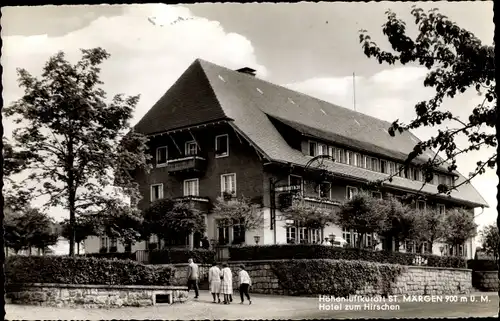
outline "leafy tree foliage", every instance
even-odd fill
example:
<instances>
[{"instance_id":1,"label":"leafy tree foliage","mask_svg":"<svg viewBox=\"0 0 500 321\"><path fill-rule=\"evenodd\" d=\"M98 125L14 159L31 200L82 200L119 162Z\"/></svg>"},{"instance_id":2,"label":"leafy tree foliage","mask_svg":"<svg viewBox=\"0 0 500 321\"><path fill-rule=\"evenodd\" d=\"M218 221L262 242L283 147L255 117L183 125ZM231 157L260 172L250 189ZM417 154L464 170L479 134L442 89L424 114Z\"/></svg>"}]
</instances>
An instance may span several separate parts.
<instances>
[{"instance_id":1,"label":"leafy tree foliage","mask_svg":"<svg viewBox=\"0 0 500 321\"><path fill-rule=\"evenodd\" d=\"M406 125L396 120L389 129L391 135L413 129L437 126L447 122L454 123L446 129L438 129L437 134L425 141L417 143L407 159L405 165L424 153L424 151L434 149L447 155L443 160L437 155L429 160L422 167L426 183L432 182L434 169L439 166L447 166L450 172L457 169L456 160L457 156L484 148L498 146L494 130L497 117L495 85L495 59L494 46L485 45L470 32L460 27L435 9L425 13L422 9L413 7L412 12L418 32L414 38L408 34L405 22L397 18L396 14L390 10L386 12L387 20L382 29L393 50L392 52L382 50L371 38L364 29L360 31L360 41L367 57L377 59L380 63L395 64L420 64L429 70L423 85L435 89L435 95L430 100L418 102L415 107L416 117ZM482 103L472 108L468 119L460 119L454 110L444 110L442 104L446 97L451 98L472 88L483 98ZM477 160L477 167L467 180L452 187L441 184L437 187L440 193L448 193L476 176L485 172L486 168L495 168L497 154L493 152L488 158ZM467 138L469 144L464 148L458 148L456 141L461 136Z\"/></svg>"},{"instance_id":2,"label":"leafy tree foliage","mask_svg":"<svg viewBox=\"0 0 500 321\"><path fill-rule=\"evenodd\" d=\"M106 102L106 93L99 87L102 83L99 76L100 65L111 56L103 48L82 49L82 58L74 65L67 61L62 51L47 60L40 78L34 77L26 69L18 69L20 87L24 89L24 95L17 101L4 109L5 116L14 118L15 123L22 125L13 133L15 153L22 155L24 160L22 170L29 170L30 174L24 182L13 186L19 196L30 199L46 194L50 198L46 206L64 206L69 212L69 225L72 230L75 225L77 215L89 210L96 211L106 209L110 201L118 199L116 194L105 193L105 189L115 183L124 187L124 191L136 199L141 197L131 178L130 170L141 168L147 170L146 138L130 130L129 122L140 96L125 97L117 94L110 102ZM75 232L70 232L70 255L74 255Z\"/></svg>"},{"instance_id":3,"label":"leafy tree foliage","mask_svg":"<svg viewBox=\"0 0 500 321\"><path fill-rule=\"evenodd\" d=\"M364 235L373 233L382 234L387 228L387 213L383 206L377 206L378 200L373 198L371 195L365 192L360 192L352 197L351 199L342 204L338 213L338 224L344 228L356 230L359 235L357 247L361 247Z\"/></svg>"},{"instance_id":4,"label":"leafy tree foliage","mask_svg":"<svg viewBox=\"0 0 500 321\"><path fill-rule=\"evenodd\" d=\"M385 228L382 234L389 238L393 238L395 242L395 250L398 252L401 241L411 239L415 233L415 214L408 205L401 203L397 198L391 197L392 198L375 200L374 207L378 211L385 212L386 220Z\"/></svg>"},{"instance_id":5,"label":"leafy tree foliage","mask_svg":"<svg viewBox=\"0 0 500 321\"><path fill-rule=\"evenodd\" d=\"M477 225L474 221L473 213L471 213L466 210L460 208L456 208L451 210L446 211L445 225L446 227L443 234L443 239L445 243L451 246L455 246L462 245L469 239L475 237L477 234Z\"/></svg>"},{"instance_id":6,"label":"leafy tree foliage","mask_svg":"<svg viewBox=\"0 0 500 321\"><path fill-rule=\"evenodd\" d=\"M228 227L236 223L241 225L246 230L254 230L262 227L264 223L263 211L260 205L253 203L247 198L242 196L240 198L225 200L221 196L217 199L212 210L213 216L225 222Z\"/></svg>"},{"instance_id":7,"label":"leafy tree foliage","mask_svg":"<svg viewBox=\"0 0 500 321\"><path fill-rule=\"evenodd\" d=\"M142 237L145 238L151 235L156 235L161 239L167 239L173 235L185 235L196 232L203 232L205 229L205 224L204 217L201 212L193 208L192 204L188 202L180 201L169 199L161 199L152 203L150 207L143 212Z\"/></svg>"},{"instance_id":8,"label":"leafy tree foliage","mask_svg":"<svg viewBox=\"0 0 500 321\"><path fill-rule=\"evenodd\" d=\"M291 206L290 206L282 211L282 220L293 220L296 227L303 227L311 229L321 229L321 239L325 238L324 237L324 229L328 224L337 222L337 217L334 211L316 206L312 206L305 203L303 199L300 198L293 200Z\"/></svg>"},{"instance_id":9,"label":"leafy tree foliage","mask_svg":"<svg viewBox=\"0 0 500 321\"><path fill-rule=\"evenodd\" d=\"M34 208L28 208L22 211L14 211L8 207L4 209L5 216L4 225L5 231L4 238L6 247L13 249L17 253L21 250L27 249L30 255L32 248L36 248L45 252L48 247L56 244L58 240L58 235L53 231L54 224L53 220L47 215L43 213L39 210Z\"/></svg>"},{"instance_id":10,"label":"leafy tree foliage","mask_svg":"<svg viewBox=\"0 0 500 321\"><path fill-rule=\"evenodd\" d=\"M493 224L485 226L480 232L480 235L482 244L482 248L485 253L492 256L497 260L499 256L500 238L499 230L497 226Z\"/></svg>"},{"instance_id":11,"label":"leafy tree foliage","mask_svg":"<svg viewBox=\"0 0 500 321\"><path fill-rule=\"evenodd\" d=\"M97 230L95 226L95 222L91 218L87 216L80 216L76 218L75 224L73 229L75 238L75 242L77 246L77 254L80 254L80 245L86 238L90 236L97 235ZM67 239L70 239L72 231L70 227L69 220L65 219L60 223L61 227L61 236Z\"/></svg>"},{"instance_id":12,"label":"leafy tree foliage","mask_svg":"<svg viewBox=\"0 0 500 321\"><path fill-rule=\"evenodd\" d=\"M424 243L428 243L431 249L434 243L443 240L444 234L447 229L454 228L450 226L446 226L445 216L437 211L428 209L413 210L413 214L415 218L415 227L414 232L411 239L415 241L419 247Z\"/></svg>"}]
</instances>

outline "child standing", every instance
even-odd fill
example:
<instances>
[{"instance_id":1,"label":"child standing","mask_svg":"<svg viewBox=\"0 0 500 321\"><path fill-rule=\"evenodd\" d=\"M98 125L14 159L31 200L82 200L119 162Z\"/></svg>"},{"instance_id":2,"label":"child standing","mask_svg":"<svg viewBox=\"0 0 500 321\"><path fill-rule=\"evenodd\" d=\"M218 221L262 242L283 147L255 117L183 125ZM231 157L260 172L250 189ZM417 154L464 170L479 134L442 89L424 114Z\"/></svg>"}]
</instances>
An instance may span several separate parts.
<instances>
[{"instance_id":1,"label":"child standing","mask_svg":"<svg viewBox=\"0 0 500 321\"><path fill-rule=\"evenodd\" d=\"M222 279L221 290L224 296L224 304L229 304L232 300L232 294L233 290L232 281L232 272L231 270L226 263L223 264L222 275Z\"/></svg>"},{"instance_id":2,"label":"child standing","mask_svg":"<svg viewBox=\"0 0 500 321\"><path fill-rule=\"evenodd\" d=\"M245 269L245 268L244 264L240 265L239 278L239 289L241 300L241 304L245 303L244 302L244 295L246 296L250 305L252 302L249 293L249 288L251 285L251 279L248 273Z\"/></svg>"}]
</instances>

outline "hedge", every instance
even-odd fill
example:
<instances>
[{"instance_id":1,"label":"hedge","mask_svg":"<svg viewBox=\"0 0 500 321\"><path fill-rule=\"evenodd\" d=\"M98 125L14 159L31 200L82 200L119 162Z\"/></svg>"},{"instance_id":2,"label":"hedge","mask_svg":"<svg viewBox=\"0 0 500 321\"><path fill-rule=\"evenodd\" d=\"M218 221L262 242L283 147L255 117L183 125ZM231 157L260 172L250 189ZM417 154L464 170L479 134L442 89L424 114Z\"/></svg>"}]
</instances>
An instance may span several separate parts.
<instances>
[{"instance_id":1,"label":"hedge","mask_svg":"<svg viewBox=\"0 0 500 321\"><path fill-rule=\"evenodd\" d=\"M187 249L165 249L159 250L150 251L149 256L149 260L150 264L163 264L186 263L191 258L197 263L206 264L210 264L215 262L215 251L211 250L203 249L185 250Z\"/></svg>"},{"instance_id":2,"label":"hedge","mask_svg":"<svg viewBox=\"0 0 500 321\"><path fill-rule=\"evenodd\" d=\"M479 260L468 260L467 262L467 266L468 268L473 270L474 271L497 271L498 269L498 264L496 260L486 259L483 259Z\"/></svg>"},{"instance_id":3,"label":"hedge","mask_svg":"<svg viewBox=\"0 0 500 321\"><path fill-rule=\"evenodd\" d=\"M276 260L299 259L326 259L349 260L358 260L382 263L406 265L415 265L415 259L417 254L386 251L375 251L353 248L343 248L313 244L285 244L283 245L245 246L237 247L230 247L229 252L230 260L234 261L259 260ZM437 267L466 268L466 263L465 258L418 254L421 258L428 260L426 266Z\"/></svg>"},{"instance_id":4,"label":"hedge","mask_svg":"<svg viewBox=\"0 0 500 321\"><path fill-rule=\"evenodd\" d=\"M77 284L120 285L170 285L175 269L171 266L150 266L142 264L129 260L106 259L91 257L44 256L12 256L6 258L5 265L5 274L7 283L13 284L26 283L44 283Z\"/></svg>"},{"instance_id":5,"label":"hedge","mask_svg":"<svg viewBox=\"0 0 500 321\"><path fill-rule=\"evenodd\" d=\"M134 254L136 253L124 252L114 252L112 253L95 253L81 254L77 256L80 257L92 257L108 259L132 260L135 260L136 255Z\"/></svg>"},{"instance_id":6,"label":"hedge","mask_svg":"<svg viewBox=\"0 0 500 321\"><path fill-rule=\"evenodd\" d=\"M354 294L365 287L370 285L381 291L381 294L385 296L393 294L392 285L396 280L397 276L401 275L405 271L405 267L400 265L384 264L354 260L305 259L303 260L285 260L271 263L271 268L278 279L281 285L289 295L316 295L320 294L338 297L347 297Z\"/></svg>"}]
</instances>

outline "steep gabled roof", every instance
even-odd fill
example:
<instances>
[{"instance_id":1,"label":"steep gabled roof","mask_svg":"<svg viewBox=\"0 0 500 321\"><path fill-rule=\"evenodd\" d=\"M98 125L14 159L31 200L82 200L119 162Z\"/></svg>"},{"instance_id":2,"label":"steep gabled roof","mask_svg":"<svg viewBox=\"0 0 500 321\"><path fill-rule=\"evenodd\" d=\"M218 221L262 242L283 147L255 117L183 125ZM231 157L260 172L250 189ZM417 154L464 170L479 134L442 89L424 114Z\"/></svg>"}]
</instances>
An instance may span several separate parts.
<instances>
[{"instance_id":1,"label":"steep gabled roof","mask_svg":"<svg viewBox=\"0 0 500 321\"><path fill-rule=\"evenodd\" d=\"M344 108L268 82L254 76L228 69L203 60L197 59L136 126L136 130L145 134L150 134L219 119L231 119L235 127L243 133L270 160L301 165L305 165L311 158L299 151L290 147L272 123L270 118L276 119L309 135L330 139L334 142L348 144L373 153L383 152L389 156L404 160L419 140L410 131L392 137L386 132L391 123L348 109ZM385 178L384 174L343 164L330 162L329 166L331 171L342 176L372 180ZM489 206L470 183L451 193L452 198L480 206ZM392 183L386 185L412 190L420 190L421 182L395 177ZM426 185L422 191L432 194L438 192L435 185ZM466 179L458 173L458 183ZM431 157L435 154L430 154L422 159Z\"/></svg>"},{"instance_id":2,"label":"steep gabled roof","mask_svg":"<svg viewBox=\"0 0 500 321\"><path fill-rule=\"evenodd\" d=\"M219 120L227 118L217 99L201 65L198 61L195 61L149 111L143 117L135 126L135 131L147 134L153 134L163 132L174 129L186 127L197 124Z\"/></svg>"}]
</instances>

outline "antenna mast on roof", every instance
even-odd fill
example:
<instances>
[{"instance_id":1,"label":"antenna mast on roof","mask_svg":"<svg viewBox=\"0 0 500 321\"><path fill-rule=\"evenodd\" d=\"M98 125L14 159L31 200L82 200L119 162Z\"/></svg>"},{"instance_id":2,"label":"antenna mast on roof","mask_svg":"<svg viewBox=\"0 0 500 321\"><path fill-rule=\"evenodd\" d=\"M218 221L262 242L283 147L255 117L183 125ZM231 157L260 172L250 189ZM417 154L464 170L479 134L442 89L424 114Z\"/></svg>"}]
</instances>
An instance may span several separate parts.
<instances>
[{"instance_id":1,"label":"antenna mast on roof","mask_svg":"<svg viewBox=\"0 0 500 321\"><path fill-rule=\"evenodd\" d=\"M353 105L355 112L356 110L356 99L355 84L355 74L353 71Z\"/></svg>"}]
</instances>

